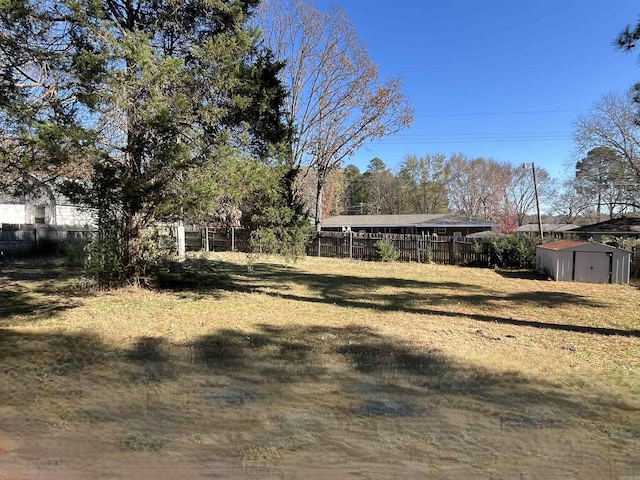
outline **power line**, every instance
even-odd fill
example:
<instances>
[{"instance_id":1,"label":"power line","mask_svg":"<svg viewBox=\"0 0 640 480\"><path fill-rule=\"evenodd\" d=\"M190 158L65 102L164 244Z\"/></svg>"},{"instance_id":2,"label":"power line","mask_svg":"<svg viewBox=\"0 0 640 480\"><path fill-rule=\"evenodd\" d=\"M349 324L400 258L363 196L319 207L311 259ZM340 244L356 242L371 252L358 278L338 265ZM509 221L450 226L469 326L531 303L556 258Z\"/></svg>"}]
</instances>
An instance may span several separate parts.
<instances>
[{"instance_id":1,"label":"power line","mask_svg":"<svg viewBox=\"0 0 640 480\"><path fill-rule=\"evenodd\" d=\"M451 117L474 116L490 116L513 115L547 114L552 113L573 113L586 112L589 110L579 109L563 109L559 110L546 110L524 111L491 112L446 113L420 114L415 115L415 117Z\"/></svg>"},{"instance_id":2,"label":"power line","mask_svg":"<svg viewBox=\"0 0 640 480\"><path fill-rule=\"evenodd\" d=\"M570 140L573 137L566 135L532 136L510 137L501 137L497 136L493 137L488 136L484 137L453 137L449 138L435 137L417 137L405 139L399 138L393 138L381 139L375 142L371 142L371 144L404 145L430 143L430 144L461 143L480 143L531 142L549 142Z\"/></svg>"},{"instance_id":3,"label":"power line","mask_svg":"<svg viewBox=\"0 0 640 480\"><path fill-rule=\"evenodd\" d=\"M404 136L402 137L411 136L480 136L510 135L571 135L571 132L565 131L513 131L509 132L470 132L448 133L435 133L413 134L401 134L397 136Z\"/></svg>"}]
</instances>

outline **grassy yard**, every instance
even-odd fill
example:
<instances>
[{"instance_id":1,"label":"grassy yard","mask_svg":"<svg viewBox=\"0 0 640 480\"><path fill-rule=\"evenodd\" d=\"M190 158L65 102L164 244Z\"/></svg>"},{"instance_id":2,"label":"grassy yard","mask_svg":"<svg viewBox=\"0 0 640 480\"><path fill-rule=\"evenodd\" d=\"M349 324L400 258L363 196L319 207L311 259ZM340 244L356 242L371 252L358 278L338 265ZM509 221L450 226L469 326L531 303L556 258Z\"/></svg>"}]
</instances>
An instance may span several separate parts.
<instances>
[{"instance_id":1,"label":"grassy yard","mask_svg":"<svg viewBox=\"0 0 640 480\"><path fill-rule=\"evenodd\" d=\"M0 274L0 479L276 478L377 479L616 479L626 476L640 477L640 291L637 287L553 282L521 274L441 265L386 264L312 258L290 265L264 258L248 267L245 255L221 254L192 259L165 272L156 288L95 292L79 274L51 263L3 265Z\"/></svg>"}]
</instances>

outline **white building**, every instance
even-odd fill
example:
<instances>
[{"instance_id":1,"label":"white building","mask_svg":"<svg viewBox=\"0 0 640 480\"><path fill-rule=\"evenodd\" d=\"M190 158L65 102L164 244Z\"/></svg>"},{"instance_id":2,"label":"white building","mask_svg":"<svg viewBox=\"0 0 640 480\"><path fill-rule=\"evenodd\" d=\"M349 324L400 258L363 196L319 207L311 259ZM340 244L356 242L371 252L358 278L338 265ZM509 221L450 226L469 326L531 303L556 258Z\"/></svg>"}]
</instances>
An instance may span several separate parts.
<instances>
[{"instance_id":1,"label":"white building","mask_svg":"<svg viewBox=\"0 0 640 480\"><path fill-rule=\"evenodd\" d=\"M60 194L52 194L33 198L0 196L0 224L56 226L77 226L88 227L95 226L95 215L91 209L83 208L73 205L70 201Z\"/></svg>"}]
</instances>

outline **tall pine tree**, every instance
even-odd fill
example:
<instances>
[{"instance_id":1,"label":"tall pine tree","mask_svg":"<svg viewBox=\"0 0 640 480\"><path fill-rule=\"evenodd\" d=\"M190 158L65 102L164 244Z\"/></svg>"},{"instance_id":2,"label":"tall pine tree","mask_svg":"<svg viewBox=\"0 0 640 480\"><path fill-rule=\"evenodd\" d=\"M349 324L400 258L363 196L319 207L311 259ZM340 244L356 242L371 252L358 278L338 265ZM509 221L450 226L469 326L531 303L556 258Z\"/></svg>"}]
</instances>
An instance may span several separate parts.
<instances>
[{"instance_id":1,"label":"tall pine tree","mask_svg":"<svg viewBox=\"0 0 640 480\"><path fill-rule=\"evenodd\" d=\"M21 158L19 169L38 172L52 169L75 181L67 193L98 210L100 235L108 249L100 253L109 282L135 281L144 271L143 232L154 220L211 213L220 200L240 202L265 179L264 170L277 155L278 145L288 136L280 120L284 91L276 76L280 67L260 45L259 32L247 22L259 0L55 0L40 2L33 0L13 0L0 6L0 98L1 158Z\"/></svg>"}]
</instances>

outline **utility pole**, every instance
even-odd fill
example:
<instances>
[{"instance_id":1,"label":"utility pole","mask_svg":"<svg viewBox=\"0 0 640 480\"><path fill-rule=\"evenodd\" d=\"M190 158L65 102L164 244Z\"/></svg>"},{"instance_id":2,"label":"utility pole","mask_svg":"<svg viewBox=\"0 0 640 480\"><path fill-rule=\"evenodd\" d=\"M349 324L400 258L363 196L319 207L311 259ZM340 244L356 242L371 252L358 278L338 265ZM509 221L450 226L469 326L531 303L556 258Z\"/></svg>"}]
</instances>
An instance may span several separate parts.
<instances>
[{"instance_id":1,"label":"utility pole","mask_svg":"<svg viewBox=\"0 0 640 480\"><path fill-rule=\"evenodd\" d=\"M537 184L535 167L535 163L532 162L531 165L533 177L534 189L535 198L537 213L538 224L539 230L540 239L543 240L543 229L540 210L538 191ZM523 167L527 168L529 164L525 163L524 162Z\"/></svg>"}]
</instances>

